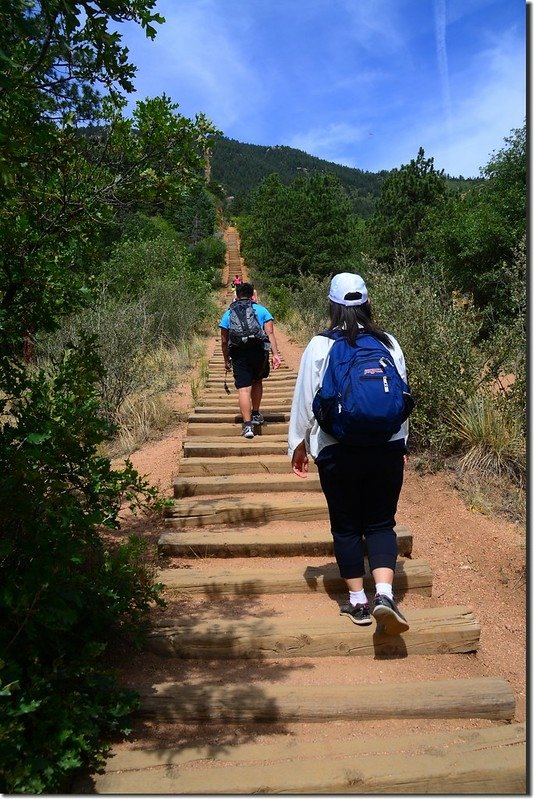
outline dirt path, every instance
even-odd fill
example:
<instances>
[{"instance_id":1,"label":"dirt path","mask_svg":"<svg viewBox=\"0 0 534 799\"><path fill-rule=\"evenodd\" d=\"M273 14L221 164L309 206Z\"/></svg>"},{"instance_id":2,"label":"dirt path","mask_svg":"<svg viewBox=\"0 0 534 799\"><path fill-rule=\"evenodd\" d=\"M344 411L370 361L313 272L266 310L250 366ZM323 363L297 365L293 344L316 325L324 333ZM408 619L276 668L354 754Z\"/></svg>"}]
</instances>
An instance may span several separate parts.
<instances>
[{"instance_id":1,"label":"dirt path","mask_svg":"<svg viewBox=\"0 0 534 799\"><path fill-rule=\"evenodd\" d=\"M481 623L480 645L477 654L439 656L440 678L501 677L514 689L517 722L526 718L526 625L525 536L523 527L469 510L453 487L446 472L422 476L408 463L396 523L408 526L413 534L413 557L428 560L433 574L432 598L408 594L402 604L408 615L412 609L465 604ZM127 684L138 687L179 680L192 685L264 685L272 676L289 686L334 685L422 681L436 678L436 657L414 654L402 660L328 657L317 659L301 658L290 667L277 659L259 669L252 663L245 661L180 661L178 675L176 661L145 652L137 653L116 651L113 656ZM299 742L315 743L328 740L357 740L363 735L427 732L489 726L489 721L395 719L377 720L353 719L326 725L314 723L285 724L279 734L298 737ZM179 471L181 447L186 433L186 423L180 423L162 439L148 443L130 457L135 467L167 496L172 496L172 482ZM119 745L118 752L160 747L184 748L206 743L206 726L137 719L131 739ZM294 594L282 594L229 601L213 599L222 619L240 618L245 611L259 617L279 617L295 612ZM209 741L222 746L249 740L268 743L276 731L262 727L233 730L212 723ZM325 565L325 558L295 557L289 558L254 558L254 569L283 570L287 561L303 569ZM283 359L289 367L297 371L302 349L277 325L276 332ZM135 529L156 543L163 529L163 524L125 518L120 536ZM174 410L183 412L194 408L188 381L165 396ZM306 619L324 611L325 595L311 593L299 608L305 629ZM173 558L164 560L161 566L210 571L213 560ZM173 613L199 613L203 606L189 598L180 597L173 601ZM250 558L231 558L231 572L250 569ZM219 339L216 330L206 341L206 355L211 358ZM270 530L287 527L287 522L270 522ZM327 522L314 523L314 528L327 529Z\"/></svg>"}]
</instances>

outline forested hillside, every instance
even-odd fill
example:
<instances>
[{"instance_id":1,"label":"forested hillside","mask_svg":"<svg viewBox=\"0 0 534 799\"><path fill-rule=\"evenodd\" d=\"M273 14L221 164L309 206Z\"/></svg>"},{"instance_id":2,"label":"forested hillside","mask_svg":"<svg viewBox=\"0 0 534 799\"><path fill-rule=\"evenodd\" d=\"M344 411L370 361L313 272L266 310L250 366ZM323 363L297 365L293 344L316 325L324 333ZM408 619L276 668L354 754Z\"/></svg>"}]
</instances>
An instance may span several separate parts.
<instances>
[{"instance_id":1,"label":"forested hillside","mask_svg":"<svg viewBox=\"0 0 534 799\"><path fill-rule=\"evenodd\" d=\"M251 192L269 175L276 173L283 184L287 184L299 176L310 176L324 173L336 176L351 201L353 213L364 218L371 216L384 178L390 173L386 170L373 172L341 165L321 159L294 148L279 145L267 146L248 144L224 137L218 137L214 140L211 162L211 179L222 186L226 195L232 199L228 206L231 214L238 214L247 209ZM474 184L477 180L467 180L461 177L447 177L450 186L462 189Z\"/></svg>"}]
</instances>

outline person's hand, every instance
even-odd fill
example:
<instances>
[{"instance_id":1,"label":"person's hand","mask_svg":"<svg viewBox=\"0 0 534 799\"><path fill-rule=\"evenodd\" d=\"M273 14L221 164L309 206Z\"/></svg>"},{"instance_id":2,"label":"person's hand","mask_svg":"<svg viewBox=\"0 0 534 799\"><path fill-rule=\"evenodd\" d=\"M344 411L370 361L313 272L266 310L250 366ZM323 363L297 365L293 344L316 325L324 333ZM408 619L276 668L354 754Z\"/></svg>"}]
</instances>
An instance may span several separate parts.
<instances>
[{"instance_id":1,"label":"person's hand","mask_svg":"<svg viewBox=\"0 0 534 799\"><path fill-rule=\"evenodd\" d=\"M281 363L281 359L280 355L274 355L274 353L272 357L272 361L273 369L275 369L275 370L280 367Z\"/></svg>"},{"instance_id":2,"label":"person's hand","mask_svg":"<svg viewBox=\"0 0 534 799\"><path fill-rule=\"evenodd\" d=\"M231 369L231 362L228 358L228 360L225 360L224 365L225 363L225 369L226 371L230 371Z\"/></svg>"},{"instance_id":3,"label":"person's hand","mask_svg":"<svg viewBox=\"0 0 534 799\"><path fill-rule=\"evenodd\" d=\"M308 457L304 442L301 442L294 450L292 458L292 472L299 477L304 478L308 477Z\"/></svg>"}]
</instances>

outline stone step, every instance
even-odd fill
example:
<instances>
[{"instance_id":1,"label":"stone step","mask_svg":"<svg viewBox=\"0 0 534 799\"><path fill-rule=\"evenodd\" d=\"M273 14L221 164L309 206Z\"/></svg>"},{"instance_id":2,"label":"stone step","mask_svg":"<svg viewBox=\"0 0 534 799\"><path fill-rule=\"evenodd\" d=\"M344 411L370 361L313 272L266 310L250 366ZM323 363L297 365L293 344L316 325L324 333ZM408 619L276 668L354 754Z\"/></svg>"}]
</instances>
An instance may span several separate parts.
<instances>
[{"instance_id":1,"label":"stone step","mask_svg":"<svg viewBox=\"0 0 534 799\"><path fill-rule=\"evenodd\" d=\"M221 495L236 495L241 498L251 491L255 493L296 491L300 492L315 491L321 491L318 472L311 473L304 479L296 477L288 468L289 459L286 464L286 474L278 474L257 473L252 476L248 474L237 474L197 477L185 477L178 475L173 482L174 498Z\"/></svg>"},{"instance_id":2,"label":"stone step","mask_svg":"<svg viewBox=\"0 0 534 799\"><path fill-rule=\"evenodd\" d=\"M239 474L250 475L253 481L253 475L262 474L290 474L290 461L286 453L282 455L244 455L236 457L189 457L181 459L179 465L179 477L209 476ZM310 459L309 466L310 474L316 471L315 463Z\"/></svg>"},{"instance_id":3,"label":"stone step","mask_svg":"<svg viewBox=\"0 0 534 799\"><path fill-rule=\"evenodd\" d=\"M309 520L328 519L328 514L326 500L322 494L309 496L302 499L279 497L275 496L253 501L244 496L239 499L194 499L174 500L164 507L165 524L180 529L216 524L266 522L278 520ZM295 475L294 480L300 480Z\"/></svg>"},{"instance_id":4,"label":"stone step","mask_svg":"<svg viewBox=\"0 0 534 799\"><path fill-rule=\"evenodd\" d=\"M175 568L159 570L157 580L164 584L166 594L182 593L199 595L205 594L210 597L231 594L239 596L269 594L323 592L329 594L346 593L346 583L340 576L337 564L331 563L319 567L307 566L305 570L282 566L271 572L254 570L254 568L233 572L231 566L226 568L216 565L211 571ZM407 591L426 596L432 596L432 573L429 563L422 559L413 560L400 558L397 561L393 586L396 597L401 598ZM374 582L366 562L366 573L364 577L364 588L369 592L373 592Z\"/></svg>"},{"instance_id":5,"label":"stone step","mask_svg":"<svg viewBox=\"0 0 534 799\"><path fill-rule=\"evenodd\" d=\"M515 713L515 696L510 686L504 679L493 677L481 677L466 679L440 679L405 683L351 684L349 691L346 686L319 685L294 687L283 685L258 685L226 686L210 685L208 693L202 689L202 684L160 683L144 690L141 695L140 715L164 721L225 723L223 724L264 723L317 722L361 719L423 718L427 719L446 718L481 718L512 721Z\"/></svg>"},{"instance_id":6,"label":"stone step","mask_svg":"<svg viewBox=\"0 0 534 799\"><path fill-rule=\"evenodd\" d=\"M80 777L74 786L74 793L127 794L172 795L213 795L293 794L306 795L326 794L439 795L527 795L527 748L525 724L501 724L485 728L390 736L367 736L364 740L347 738L340 750L339 741L326 737L315 743L301 743L282 734L273 745L254 742L215 747L208 743L203 747L178 747L148 750L130 749L119 751L108 761L105 773L93 775L94 785L88 787Z\"/></svg>"},{"instance_id":7,"label":"stone step","mask_svg":"<svg viewBox=\"0 0 534 799\"><path fill-rule=\"evenodd\" d=\"M271 531L257 527L245 530L239 529L207 530L200 528L190 532L167 531L162 533L158 542L158 550L161 555L177 557L204 558L262 557L282 555L287 557L303 555L308 556L333 556L333 541L330 531L315 531L307 528L297 533L289 526L285 531ZM396 525L398 555L408 556L412 553L413 537L409 529L401 525Z\"/></svg>"},{"instance_id":8,"label":"stone step","mask_svg":"<svg viewBox=\"0 0 534 799\"><path fill-rule=\"evenodd\" d=\"M204 423L200 421L189 425L188 424L187 435L193 437L229 437L234 435L240 436L242 427L241 424L220 422L210 423ZM288 422L268 422L255 428L255 437L285 436L285 440L287 443L288 427Z\"/></svg>"},{"instance_id":9,"label":"stone step","mask_svg":"<svg viewBox=\"0 0 534 799\"><path fill-rule=\"evenodd\" d=\"M199 439L193 436L183 442L183 454L185 458L197 457L225 458L229 456L251 456L260 457L264 455L287 455L287 438L272 435L270 436L256 436L250 440L245 439L241 436L206 440Z\"/></svg>"},{"instance_id":10,"label":"stone step","mask_svg":"<svg viewBox=\"0 0 534 799\"><path fill-rule=\"evenodd\" d=\"M223 408L215 412L209 412L208 408L206 412L198 412L196 411L189 415L187 420L189 424L219 424L224 423L233 425L237 424L241 425L243 418L241 414L227 408ZM262 409L262 414L267 425L278 422L289 423L290 412L285 410L276 412L270 412Z\"/></svg>"},{"instance_id":11,"label":"stone step","mask_svg":"<svg viewBox=\"0 0 534 799\"><path fill-rule=\"evenodd\" d=\"M410 629L401 635L388 635L374 622L368 627L357 627L344 617L328 611L320 617L315 610L308 618L246 616L237 620L229 620L218 614L216 602L204 604L205 615L161 619L147 634L146 648L158 655L185 658L216 659L309 658L338 656L393 657L405 657L411 654L433 655L475 652L479 645L480 625L469 608L460 606L420 609L412 609L409 614Z\"/></svg>"}]
</instances>

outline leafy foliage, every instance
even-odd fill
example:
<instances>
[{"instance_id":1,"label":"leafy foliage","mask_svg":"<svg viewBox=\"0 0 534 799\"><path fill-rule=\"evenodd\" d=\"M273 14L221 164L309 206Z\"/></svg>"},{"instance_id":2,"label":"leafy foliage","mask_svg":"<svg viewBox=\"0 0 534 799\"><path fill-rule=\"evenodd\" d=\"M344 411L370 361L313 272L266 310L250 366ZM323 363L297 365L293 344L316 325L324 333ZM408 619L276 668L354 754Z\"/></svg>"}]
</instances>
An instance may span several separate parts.
<instances>
[{"instance_id":1,"label":"leafy foliage","mask_svg":"<svg viewBox=\"0 0 534 799\"><path fill-rule=\"evenodd\" d=\"M451 452L455 446L455 438L450 428L449 415L453 409L462 406L467 399L475 394L481 382L485 363L484 353L474 347L481 323L473 309L456 309L448 296L446 287L435 279L413 278L409 271L396 269L394 274L385 274L375 268L367 276L376 321L399 340L405 354L411 390L416 400L416 407L410 418L410 439L413 446L419 449L428 448L439 453Z\"/></svg>"},{"instance_id":2,"label":"leafy foliage","mask_svg":"<svg viewBox=\"0 0 534 799\"><path fill-rule=\"evenodd\" d=\"M0 632L2 708L0 723L0 761L3 792L54 792L73 768L85 763L97 766L106 747L104 740L115 730L125 730L125 717L135 704L133 697L119 688L100 663L112 630L137 630L152 601L158 601L158 589L140 559L140 542L125 545L116 552L106 551L99 533L100 526L115 528L122 496L137 504L156 496L128 464L122 471L113 471L108 460L98 455L98 446L108 433L108 426L100 416L98 398L94 386L101 368L89 340L77 350L67 350L52 375L38 369L33 373L10 362L2 361L2 384L12 386L2 405L4 423L0 440L0 464L5 477L0 486L0 606L3 622Z\"/></svg>"},{"instance_id":3,"label":"leafy foliage","mask_svg":"<svg viewBox=\"0 0 534 799\"><path fill-rule=\"evenodd\" d=\"M351 200L352 210L364 217L368 217L374 206L374 202L378 196L381 173L374 173L340 165L317 158L299 150L284 146L273 146L267 147L242 143L219 135L214 142L211 162L213 179L224 186L227 197L232 198L228 205L229 211L233 216L251 212L249 202L251 193L272 174L277 174L284 185L291 184L297 177L310 177L321 174L332 175L337 178Z\"/></svg>"},{"instance_id":4,"label":"leafy foliage","mask_svg":"<svg viewBox=\"0 0 534 799\"><path fill-rule=\"evenodd\" d=\"M118 527L117 513L124 499L143 506L156 495L129 464L117 472L100 452L112 431L102 407L102 387L108 378L98 356L95 338L86 338L80 325L77 346L69 344L62 327L98 299L90 314L101 312L100 323L113 305L123 335L125 317L133 334L132 315L118 313L125 306L123 291L133 289L136 302L151 306L146 316L155 328L156 281L167 286L170 278L180 278L180 297L187 301L202 291L192 313L206 312L207 276L193 273L187 243L161 222L146 224L163 237L151 248L142 246L143 236L122 251L133 274L116 262L117 276L105 270L113 259L113 246L132 233L131 216L160 217L172 223L170 210L194 195L202 196L206 161L215 129L202 114L188 121L166 97L142 100L126 120L121 92L131 91L135 71L118 34L109 25L135 20L151 38L162 18L152 11L155 0L12 0L0 26L0 131L0 235L4 244L0 257L0 465L5 478L0 485L0 684L0 790L15 793L57 792L67 787L69 774L81 766L100 767L112 734L127 731L127 716L137 702L102 665L107 643L118 632L138 637L150 606L161 599L143 543L134 539L111 551L103 543L103 529ZM45 368L35 366L35 340L59 330L65 345ZM207 210L202 217L202 236L214 218L214 206L202 197ZM115 277L114 296L103 287Z\"/></svg>"},{"instance_id":5,"label":"leafy foliage","mask_svg":"<svg viewBox=\"0 0 534 799\"><path fill-rule=\"evenodd\" d=\"M408 260L420 261L423 249L421 242L427 216L432 208L440 205L446 191L446 183L443 171L435 171L433 158L425 158L424 150L420 148L416 158L398 170L394 169L383 181L380 196L376 204L375 212L368 225L373 257L381 263L392 267L397 253L403 253Z\"/></svg>"},{"instance_id":6,"label":"leafy foliage","mask_svg":"<svg viewBox=\"0 0 534 799\"><path fill-rule=\"evenodd\" d=\"M247 260L256 267L262 276L271 281L281 280L286 286L294 285L300 273L323 276L336 270L340 271L348 261L353 248L350 233L351 206L346 194L335 177L324 174L305 178L298 178L288 186L284 186L277 175L272 175L255 191L251 212L242 228L243 251Z\"/></svg>"},{"instance_id":7,"label":"leafy foliage","mask_svg":"<svg viewBox=\"0 0 534 799\"><path fill-rule=\"evenodd\" d=\"M427 247L434 261L442 265L451 288L472 293L477 307L484 308L487 317L486 330L496 323L511 319L514 305L507 282L503 278L504 265L513 261L514 251L526 231L526 199L527 186L526 127L505 139L507 146L497 153L482 171L485 180L470 192L451 196L438 213L434 214L427 235Z\"/></svg>"}]
</instances>

